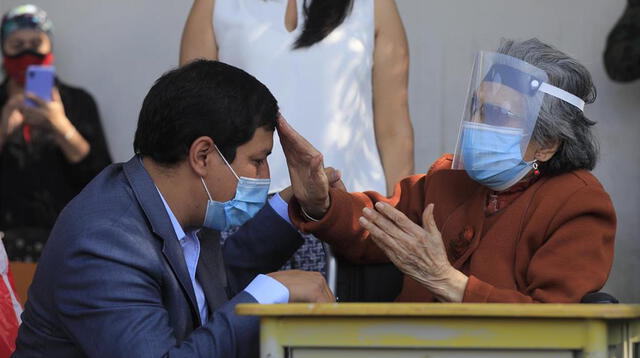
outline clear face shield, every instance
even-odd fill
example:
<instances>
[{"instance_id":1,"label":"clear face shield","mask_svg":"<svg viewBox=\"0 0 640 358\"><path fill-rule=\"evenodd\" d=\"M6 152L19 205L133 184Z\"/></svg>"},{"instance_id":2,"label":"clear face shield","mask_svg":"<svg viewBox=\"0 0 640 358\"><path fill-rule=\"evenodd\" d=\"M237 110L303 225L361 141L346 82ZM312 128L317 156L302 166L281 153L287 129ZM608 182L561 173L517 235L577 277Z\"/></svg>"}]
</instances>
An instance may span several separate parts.
<instances>
[{"instance_id":1,"label":"clear face shield","mask_svg":"<svg viewBox=\"0 0 640 358\"><path fill-rule=\"evenodd\" d=\"M546 72L521 60L502 54L481 51L476 58L465 108L460 127L452 169L465 169L471 178L496 191L505 190L523 178L535 165L535 161L525 162L524 157L536 124L545 93L562 99L582 109L585 103L577 97L559 88L549 85Z\"/></svg>"}]
</instances>

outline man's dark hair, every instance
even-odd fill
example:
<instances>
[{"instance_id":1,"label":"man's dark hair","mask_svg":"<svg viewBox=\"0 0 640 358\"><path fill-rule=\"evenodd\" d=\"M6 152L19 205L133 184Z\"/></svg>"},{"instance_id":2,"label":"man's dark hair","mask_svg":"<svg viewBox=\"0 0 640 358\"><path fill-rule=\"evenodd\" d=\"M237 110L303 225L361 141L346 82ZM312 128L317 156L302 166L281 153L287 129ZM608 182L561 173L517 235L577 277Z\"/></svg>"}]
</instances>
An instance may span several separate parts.
<instances>
[{"instance_id":1,"label":"man's dark hair","mask_svg":"<svg viewBox=\"0 0 640 358\"><path fill-rule=\"evenodd\" d=\"M185 66L166 73L156 81L145 98L140 113L134 141L134 151L138 154L149 157L160 164L171 166L185 159L192 143L201 136L208 136L214 141L227 160L231 163L235 158L237 147L249 141L253 136L257 128L264 127L270 130L275 129L278 112L277 101L266 87L255 78L244 71L229 65L216 61L198 60Z\"/></svg>"}]
</instances>

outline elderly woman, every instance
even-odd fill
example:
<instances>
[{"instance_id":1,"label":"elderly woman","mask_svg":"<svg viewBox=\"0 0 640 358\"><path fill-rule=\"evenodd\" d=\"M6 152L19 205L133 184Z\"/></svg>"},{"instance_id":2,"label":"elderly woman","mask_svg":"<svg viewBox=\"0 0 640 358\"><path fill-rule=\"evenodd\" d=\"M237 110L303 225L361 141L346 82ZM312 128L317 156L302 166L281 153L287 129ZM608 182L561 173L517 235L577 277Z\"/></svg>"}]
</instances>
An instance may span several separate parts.
<instances>
[{"instance_id":1,"label":"elderly woman","mask_svg":"<svg viewBox=\"0 0 640 358\"><path fill-rule=\"evenodd\" d=\"M289 166L295 197L289 210L295 224L331 244L337 253L356 262L393 262L405 275L402 290L396 301L493 302L577 302L587 293L599 290L606 281L612 264L616 219L610 198L596 178L590 172L596 163L597 147L590 128L595 124L584 116L583 106L595 100L595 89L588 71L572 58L536 39L523 42L505 41L497 53L481 53L477 60L455 155L440 158L427 174L411 176L401 181L390 198L374 192L351 193L329 188L322 167L322 156L281 119L279 129Z\"/></svg>"}]
</instances>

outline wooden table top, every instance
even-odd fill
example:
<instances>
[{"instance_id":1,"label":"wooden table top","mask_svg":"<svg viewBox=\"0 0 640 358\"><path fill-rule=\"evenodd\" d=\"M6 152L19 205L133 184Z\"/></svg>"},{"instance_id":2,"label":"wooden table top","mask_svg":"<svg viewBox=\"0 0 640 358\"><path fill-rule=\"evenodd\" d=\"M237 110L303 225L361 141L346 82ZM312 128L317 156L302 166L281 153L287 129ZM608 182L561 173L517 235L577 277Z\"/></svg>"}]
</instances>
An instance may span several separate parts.
<instances>
[{"instance_id":1,"label":"wooden table top","mask_svg":"<svg viewBox=\"0 0 640 358\"><path fill-rule=\"evenodd\" d=\"M356 316L378 317L387 316L394 317L499 317L546 318L573 318L630 319L640 319L640 305L616 304L472 304L446 303L353 303L311 304L298 303L294 304L274 304L270 305L252 304L239 304L236 308L236 312L241 315L272 316Z\"/></svg>"}]
</instances>

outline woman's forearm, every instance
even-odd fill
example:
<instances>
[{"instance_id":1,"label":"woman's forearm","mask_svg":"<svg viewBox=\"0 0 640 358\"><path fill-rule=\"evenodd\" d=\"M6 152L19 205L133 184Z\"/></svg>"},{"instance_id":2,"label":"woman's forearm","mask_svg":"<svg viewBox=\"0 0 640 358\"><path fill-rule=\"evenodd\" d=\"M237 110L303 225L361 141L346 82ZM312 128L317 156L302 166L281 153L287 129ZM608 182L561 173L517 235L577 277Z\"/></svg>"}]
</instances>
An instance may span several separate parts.
<instances>
[{"instance_id":1,"label":"woman's forearm","mask_svg":"<svg viewBox=\"0 0 640 358\"><path fill-rule=\"evenodd\" d=\"M396 6L394 0L376 0L376 31L373 73L373 100L375 136L386 179L387 195L392 195L394 186L401 179L413 174L414 168L414 158L413 147L414 143L413 130L408 107L408 90L409 48L403 25Z\"/></svg>"},{"instance_id":2,"label":"woman's forearm","mask_svg":"<svg viewBox=\"0 0 640 358\"><path fill-rule=\"evenodd\" d=\"M180 53L180 66L197 59L202 58L213 60L217 60L217 47L213 27L213 20L214 0L195 0L187 19L182 35Z\"/></svg>"},{"instance_id":3,"label":"woman's forearm","mask_svg":"<svg viewBox=\"0 0 640 358\"><path fill-rule=\"evenodd\" d=\"M69 122L67 126L56 131L55 135L55 139L58 146L62 151L65 157L69 163L74 164L78 163L87 157L91 150L91 146L76 128Z\"/></svg>"},{"instance_id":4,"label":"woman's forearm","mask_svg":"<svg viewBox=\"0 0 640 358\"><path fill-rule=\"evenodd\" d=\"M405 130L394 135L382 136L377 141L386 181L387 196L392 195L394 187L400 180L414 174L414 153L413 132L411 126Z\"/></svg>"}]
</instances>

